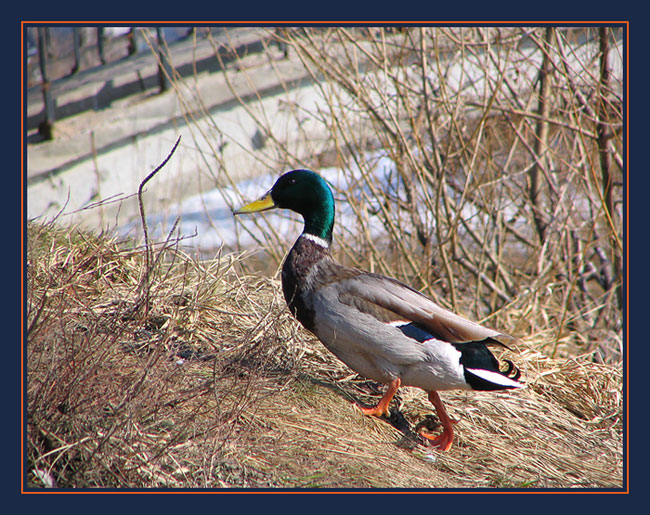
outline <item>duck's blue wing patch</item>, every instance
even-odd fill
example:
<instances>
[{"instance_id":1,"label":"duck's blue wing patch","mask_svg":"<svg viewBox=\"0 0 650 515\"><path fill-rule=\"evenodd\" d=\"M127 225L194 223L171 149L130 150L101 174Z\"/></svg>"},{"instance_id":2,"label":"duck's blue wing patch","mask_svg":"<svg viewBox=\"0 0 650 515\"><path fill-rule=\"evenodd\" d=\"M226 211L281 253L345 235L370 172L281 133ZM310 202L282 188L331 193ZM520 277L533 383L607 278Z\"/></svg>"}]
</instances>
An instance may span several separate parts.
<instances>
[{"instance_id":1,"label":"duck's blue wing patch","mask_svg":"<svg viewBox=\"0 0 650 515\"><path fill-rule=\"evenodd\" d=\"M421 343L422 343L435 337L434 336L417 324L413 322L394 322L392 324L402 331L403 334Z\"/></svg>"}]
</instances>

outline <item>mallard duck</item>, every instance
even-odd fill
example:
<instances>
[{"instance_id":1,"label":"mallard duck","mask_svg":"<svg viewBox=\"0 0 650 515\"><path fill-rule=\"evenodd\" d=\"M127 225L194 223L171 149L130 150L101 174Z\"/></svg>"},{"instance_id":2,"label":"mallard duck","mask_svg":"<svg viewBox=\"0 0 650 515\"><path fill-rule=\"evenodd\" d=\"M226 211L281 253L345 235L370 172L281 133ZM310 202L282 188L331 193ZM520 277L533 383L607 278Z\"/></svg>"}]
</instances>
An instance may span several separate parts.
<instances>
[{"instance_id":1,"label":"mallard duck","mask_svg":"<svg viewBox=\"0 0 650 515\"><path fill-rule=\"evenodd\" d=\"M498 390L522 388L519 370L507 359L503 371L487 345L506 345L515 341L513 337L482 326L441 307L427 296L395 279L345 266L337 262L330 253L335 215L335 204L332 192L326 181L313 171L301 169L288 172L281 176L270 190L260 198L234 211L235 215L259 212L274 208L288 209L303 215L304 229L285 259L282 269L282 286L285 299L290 311L305 328L310 331L339 359L358 374L389 386L376 406L371 408L359 407L364 414L379 417L389 415L389 405L400 386L413 386L426 391L442 425L442 432L437 437L421 430L420 435L441 451L450 450L454 437L453 421L449 417L437 392L443 390Z\"/></svg>"}]
</instances>

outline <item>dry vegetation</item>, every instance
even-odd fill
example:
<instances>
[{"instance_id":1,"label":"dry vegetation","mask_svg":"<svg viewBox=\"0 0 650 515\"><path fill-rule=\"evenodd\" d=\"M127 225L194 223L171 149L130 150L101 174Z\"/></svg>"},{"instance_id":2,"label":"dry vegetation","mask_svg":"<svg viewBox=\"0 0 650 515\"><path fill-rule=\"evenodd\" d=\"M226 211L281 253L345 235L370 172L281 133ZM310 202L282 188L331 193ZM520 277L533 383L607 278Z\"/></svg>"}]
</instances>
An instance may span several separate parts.
<instances>
[{"instance_id":1,"label":"dry vegetation","mask_svg":"<svg viewBox=\"0 0 650 515\"><path fill-rule=\"evenodd\" d=\"M447 454L432 452L414 434L415 425L433 416L422 392L403 388L390 421L367 419L351 404L356 401L368 404L378 397L377 386L353 375L288 315L276 280L238 274L238 258L227 255L203 264L171 247L157 250L165 256L152 273L151 308L146 315L140 288L145 264L144 251L123 248L109 239L43 225L29 225L28 457L30 485L43 486L37 474L52 478L60 488L120 487L125 488L317 487L321 488L622 487L622 381L620 365L597 364L584 357L552 359L538 352L534 341L526 344L515 358L523 370L529 387L523 392L490 394L448 392L443 395L452 416L459 419L457 445Z\"/></svg>"},{"instance_id":2,"label":"dry vegetation","mask_svg":"<svg viewBox=\"0 0 650 515\"><path fill-rule=\"evenodd\" d=\"M490 317L523 335L535 334L549 343L543 350L550 355L592 353L599 362L616 362L622 359L623 257L623 135L622 30L614 28L582 29L527 28L415 28L310 28L269 30L269 36L288 47L312 80L321 102L304 101L292 94L278 49L270 45L265 56L236 58L223 69L225 84L241 102L265 144L259 149L246 150L233 134L220 128L207 110L192 111L187 124L195 129L195 145L205 153L205 168L200 171L213 184L236 187L244 171L253 169L278 173L301 166L315 170L334 165L346 175L348 188L336 192L338 202L352 210L355 222L334 227L341 261L394 276L425 291L443 304L479 319ZM259 67L268 67L285 89L272 109L255 90ZM286 235L261 220L269 257L279 264L287 247ZM250 152L245 170L230 160L229 147ZM177 88L180 101L189 106L188 91ZM208 121L206 126L195 123L199 112ZM239 89L253 90L244 100ZM515 312L517 319L503 320ZM214 42L215 55L222 48Z\"/></svg>"},{"instance_id":3,"label":"dry vegetation","mask_svg":"<svg viewBox=\"0 0 650 515\"><path fill-rule=\"evenodd\" d=\"M442 393L452 417L459 420L457 444L447 454L430 451L413 432L418 423L436 423L423 392L401 389L390 420L365 419L351 403L377 400L378 386L351 373L288 315L274 271L286 248L273 227L260 223L269 234L271 265L258 274L259 263L237 252L202 261L181 251L177 240L156 246L149 267L147 253L131 244L51 224L30 224L28 238L28 482L38 488L52 478L60 488L267 488L622 488L624 467L622 133L621 83L607 67L621 32L614 29L389 29L303 28L272 32L316 79L329 111L306 112L288 102L287 108L327 132L323 140L301 133L300 145L283 140L254 101L246 105L267 139L263 150L252 155L265 170L332 165L357 170L355 188L336 195L356 208L356 225L335 228L339 259L403 279L457 310L524 339L522 346L509 356L521 369L528 388L517 393ZM217 147L227 136L214 127L213 147L206 149L206 165L218 184L236 184L236 174ZM376 156L389 157L394 164L384 189L375 174ZM246 60L239 59L224 74L246 74Z\"/></svg>"}]
</instances>

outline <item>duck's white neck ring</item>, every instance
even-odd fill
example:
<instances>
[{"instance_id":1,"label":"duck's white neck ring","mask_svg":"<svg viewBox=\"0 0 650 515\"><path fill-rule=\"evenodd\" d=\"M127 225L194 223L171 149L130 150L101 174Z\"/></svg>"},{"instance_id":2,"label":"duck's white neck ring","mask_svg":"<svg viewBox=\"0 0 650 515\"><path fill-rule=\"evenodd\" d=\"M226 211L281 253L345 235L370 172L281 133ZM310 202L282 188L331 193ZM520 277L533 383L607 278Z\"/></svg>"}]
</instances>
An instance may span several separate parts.
<instances>
[{"instance_id":1,"label":"duck's white neck ring","mask_svg":"<svg viewBox=\"0 0 650 515\"><path fill-rule=\"evenodd\" d=\"M329 248L329 242L326 240L318 236L308 233L302 233L301 236L311 241L324 248Z\"/></svg>"}]
</instances>

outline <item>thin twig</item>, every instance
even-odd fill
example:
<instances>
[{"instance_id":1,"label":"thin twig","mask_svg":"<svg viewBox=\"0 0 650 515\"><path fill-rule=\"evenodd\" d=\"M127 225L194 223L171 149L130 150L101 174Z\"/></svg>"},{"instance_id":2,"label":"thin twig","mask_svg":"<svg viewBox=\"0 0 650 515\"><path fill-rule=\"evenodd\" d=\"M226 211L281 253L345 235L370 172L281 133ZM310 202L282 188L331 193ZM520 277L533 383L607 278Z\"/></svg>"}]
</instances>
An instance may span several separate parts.
<instances>
[{"instance_id":1,"label":"thin twig","mask_svg":"<svg viewBox=\"0 0 650 515\"><path fill-rule=\"evenodd\" d=\"M149 288L150 290L149 278L151 270L151 257L152 251L149 242L147 225L142 195L145 184L157 174L167 163L179 145L181 138L180 135L170 152L160 165L159 165L141 182L138 191L138 200L141 220L142 224L145 243L145 272L142 280L140 284L140 288L145 294L140 300L144 302L145 314L148 315L149 309Z\"/></svg>"}]
</instances>

